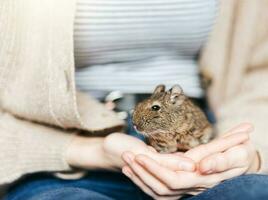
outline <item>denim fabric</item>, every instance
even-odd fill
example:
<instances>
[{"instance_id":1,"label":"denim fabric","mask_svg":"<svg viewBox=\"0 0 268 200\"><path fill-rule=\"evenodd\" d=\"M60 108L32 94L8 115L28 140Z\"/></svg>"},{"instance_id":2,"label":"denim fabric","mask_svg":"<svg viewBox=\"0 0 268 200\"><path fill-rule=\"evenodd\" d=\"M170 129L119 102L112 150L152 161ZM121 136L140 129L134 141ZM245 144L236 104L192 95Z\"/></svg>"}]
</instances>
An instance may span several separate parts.
<instances>
[{"instance_id":1,"label":"denim fabric","mask_svg":"<svg viewBox=\"0 0 268 200\"><path fill-rule=\"evenodd\" d=\"M9 200L54 200L58 199L69 200L138 200L150 200L151 198L147 196L137 188L127 179L122 175L118 173L106 172L93 172L89 175L79 180L61 180L47 174L37 174L30 176L23 181L11 188L10 192L6 199ZM268 176L264 175L244 175L226 181L196 196L190 197L186 197L183 199L192 200L264 200L268 199Z\"/></svg>"},{"instance_id":2,"label":"denim fabric","mask_svg":"<svg viewBox=\"0 0 268 200\"><path fill-rule=\"evenodd\" d=\"M49 174L43 173L36 174L29 176L10 188L8 195L6 198L8 200L54 200L58 199L69 200L91 199L96 200L122 200L147 200L151 199L139 190L130 180L120 173L100 171L92 171L87 176L82 178L78 180L62 180L55 177Z\"/></svg>"},{"instance_id":3,"label":"denim fabric","mask_svg":"<svg viewBox=\"0 0 268 200\"><path fill-rule=\"evenodd\" d=\"M266 175L261 175L253 174L251 175L245 175L233 178L223 182L212 188L207 190L199 195L192 197L186 199L188 200L242 200L267 200L268 198L268 176Z\"/></svg>"}]
</instances>

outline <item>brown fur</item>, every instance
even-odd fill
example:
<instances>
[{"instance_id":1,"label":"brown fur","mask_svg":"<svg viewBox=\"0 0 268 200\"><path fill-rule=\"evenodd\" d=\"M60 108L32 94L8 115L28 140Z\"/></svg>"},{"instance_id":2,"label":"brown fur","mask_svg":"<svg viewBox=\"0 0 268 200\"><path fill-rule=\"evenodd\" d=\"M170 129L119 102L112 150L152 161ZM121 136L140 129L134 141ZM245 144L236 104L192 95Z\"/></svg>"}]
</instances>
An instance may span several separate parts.
<instances>
[{"instance_id":1,"label":"brown fur","mask_svg":"<svg viewBox=\"0 0 268 200\"><path fill-rule=\"evenodd\" d=\"M154 147L158 152L169 153L179 151L177 150L184 151L190 149L201 144L207 143L212 138L213 132L213 128L200 108L194 104L191 100L184 95L180 86L176 85L172 87L169 91L165 91L165 85L158 85L151 97L143 101L136 106L133 113L133 123L135 127L140 133L145 135L148 139L149 144ZM153 110L152 106L157 109L160 107L160 110Z\"/></svg>"}]
</instances>

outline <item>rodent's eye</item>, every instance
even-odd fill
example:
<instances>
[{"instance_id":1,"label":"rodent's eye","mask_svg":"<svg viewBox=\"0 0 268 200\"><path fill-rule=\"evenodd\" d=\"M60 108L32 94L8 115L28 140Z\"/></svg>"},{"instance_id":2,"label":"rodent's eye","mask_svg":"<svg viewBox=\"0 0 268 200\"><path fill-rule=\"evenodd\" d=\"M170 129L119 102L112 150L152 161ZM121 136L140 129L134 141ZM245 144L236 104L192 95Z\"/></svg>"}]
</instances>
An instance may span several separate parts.
<instances>
[{"instance_id":1,"label":"rodent's eye","mask_svg":"<svg viewBox=\"0 0 268 200\"><path fill-rule=\"evenodd\" d=\"M160 106L158 105L154 105L150 108L154 111L156 111L160 110Z\"/></svg>"}]
</instances>

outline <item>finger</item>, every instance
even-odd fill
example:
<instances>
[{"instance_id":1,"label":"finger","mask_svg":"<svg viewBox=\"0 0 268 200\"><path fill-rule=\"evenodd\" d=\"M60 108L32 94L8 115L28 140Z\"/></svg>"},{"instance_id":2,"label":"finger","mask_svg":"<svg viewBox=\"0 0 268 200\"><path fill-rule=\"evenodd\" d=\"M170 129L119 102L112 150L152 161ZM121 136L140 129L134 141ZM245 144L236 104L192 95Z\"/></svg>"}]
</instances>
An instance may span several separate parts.
<instances>
[{"instance_id":1,"label":"finger","mask_svg":"<svg viewBox=\"0 0 268 200\"><path fill-rule=\"evenodd\" d=\"M219 173L215 173L207 175L195 175L197 176L193 179L196 179L196 183L195 187L198 188L211 188L225 180L235 177L236 177L245 173L245 169L243 168L235 168L230 170L229 170Z\"/></svg>"},{"instance_id":2,"label":"finger","mask_svg":"<svg viewBox=\"0 0 268 200\"><path fill-rule=\"evenodd\" d=\"M157 197L153 191L147 186L136 176L134 174L128 166L126 166L122 168L122 172L129 178L144 192L150 196L154 198Z\"/></svg>"},{"instance_id":3,"label":"finger","mask_svg":"<svg viewBox=\"0 0 268 200\"><path fill-rule=\"evenodd\" d=\"M235 134L234 134L224 137L216 139L207 144L204 144L196 147L188 151L184 154L186 156L197 162L210 155L221 152L225 151L230 148L234 146L238 145L248 140L249 138L249 133L247 132L240 132Z\"/></svg>"},{"instance_id":4,"label":"finger","mask_svg":"<svg viewBox=\"0 0 268 200\"><path fill-rule=\"evenodd\" d=\"M149 172L154 176L165 184L169 189L174 190L179 190L181 195L182 194L190 194L191 191L195 192L197 188L209 188L219 183L223 180L225 180L230 177L231 178L235 176L243 174L242 173L241 167L237 170L231 171L230 170L224 174L214 174L206 176L201 175L197 173L187 172L179 172L175 173L170 170L168 170L157 164L155 161L144 155L138 155L137 157L136 155L136 160Z\"/></svg>"},{"instance_id":5,"label":"finger","mask_svg":"<svg viewBox=\"0 0 268 200\"><path fill-rule=\"evenodd\" d=\"M130 166L131 168L137 176L148 186L158 195L162 196L165 195L171 195L172 193L172 191L168 189L165 185L156 178L149 173L145 170L138 164L135 162L131 163Z\"/></svg>"},{"instance_id":6,"label":"finger","mask_svg":"<svg viewBox=\"0 0 268 200\"><path fill-rule=\"evenodd\" d=\"M161 154L157 152L151 152L148 154L149 153L144 153L144 154L153 159L161 165L174 171L195 171L195 169L196 165L194 161L188 158L183 155L177 154ZM126 162L128 161L126 160L131 160L131 159L127 157L130 156L134 153L130 152L124 152L122 155L122 159Z\"/></svg>"},{"instance_id":7,"label":"finger","mask_svg":"<svg viewBox=\"0 0 268 200\"><path fill-rule=\"evenodd\" d=\"M208 182L210 181L207 181L208 185L215 185L215 183L218 184L223 181L239 176L245 173L246 169L244 168L234 168L220 173L210 174L212 175L203 176L204 180L206 178L211 179L210 180L211 183ZM208 176L212 176L210 177L208 178Z\"/></svg>"},{"instance_id":8,"label":"finger","mask_svg":"<svg viewBox=\"0 0 268 200\"><path fill-rule=\"evenodd\" d=\"M203 192L209 188L203 188L203 189L189 190L187 193L187 194L195 196Z\"/></svg>"},{"instance_id":9,"label":"finger","mask_svg":"<svg viewBox=\"0 0 268 200\"><path fill-rule=\"evenodd\" d=\"M189 185L185 187L187 189L182 189L178 188L174 189L170 189L165 185L149 173L142 167L137 164L135 164L135 160L129 167L132 172L139 180L138 182L144 183L155 195L163 197L163 196L168 197L175 196L176 198L174 199L178 199L178 195L188 194L192 194L195 192L199 192L204 190L204 188L199 188L191 187L194 186L194 182L192 182L192 186ZM190 173L189 171L188 174L185 174L185 179L191 180L191 179L195 178L196 174L195 176L192 172L191 175L192 176L188 176ZM173 188L171 187L175 188L174 184L176 184L176 181L180 181L178 180L174 180L173 184L174 185L169 187Z\"/></svg>"},{"instance_id":10,"label":"finger","mask_svg":"<svg viewBox=\"0 0 268 200\"><path fill-rule=\"evenodd\" d=\"M183 172L185 173L176 172L167 168L162 166L152 159L145 155L136 155L135 159L141 166L151 174L160 181L162 182L170 189L176 190L177 189L184 189L188 188L193 187L195 186L195 182L191 180L193 172Z\"/></svg>"},{"instance_id":11,"label":"finger","mask_svg":"<svg viewBox=\"0 0 268 200\"><path fill-rule=\"evenodd\" d=\"M124 168L123 166L122 172L127 176L144 192L155 199L160 200L173 200L178 199L182 196L178 195L171 196L167 195L160 195L156 193L141 180L129 166L125 166Z\"/></svg>"},{"instance_id":12,"label":"finger","mask_svg":"<svg viewBox=\"0 0 268 200\"><path fill-rule=\"evenodd\" d=\"M164 167L165 167L174 171L191 171L191 172L195 171L196 165L196 163L192 160L191 159L186 157L182 154L163 154L157 153L153 155L152 154L151 158L158 162L158 163Z\"/></svg>"},{"instance_id":13,"label":"finger","mask_svg":"<svg viewBox=\"0 0 268 200\"><path fill-rule=\"evenodd\" d=\"M129 160L127 160L127 163L133 172L137 175L139 179L141 179L143 183L153 190L156 194L161 195L168 195L172 194L172 191L167 188L166 185L165 185L156 178L153 176L137 163L135 162L134 158L134 154L129 153L126 155L124 155L124 157L127 156L129 157Z\"/></svg>"},{"instance_id":14,"label":"finger","mask_svg":"<svg viewBox=\"0 0 268 200\"><path fill-rule=\"evenodd\" d=\"M188 172L184 171L176 172L165 167L164 167L149 157L145 155L137 155L135 160L146 170L153 176L161 182L162 182L170 189L174 190L178 189L183 192L183 189L195 188L196 185L200 182L197 174L192 172ZM134 156L133 154L129 152L125 152L122 157L123 157L123 160L129 153L129 155ZM134 158L129 158L131 159L126 159L124 160L128 163L132 162L134 161L127 161L132 159Z\"/></svg>"},{"instance_id":15,"label":"finger","mask_svg":"<svg viewBox=\"0 0 268 200\"><path fill-rule=\"evenodd\" d=\"M237 126L231 129L221 136L223 137L230 136L228 135L234 134L240 132L252 132L254 130L254 126L250 123L242 123Z\"/></svg>"},{"instance_id":16,"label":"finger","mask_svg":"<svg viewBox=\"0 0 268 200\"><path fill-rule=\"evenodd\" d=\"M252 153L250 153L252 149L250 143L248 142L245 144L238 145L236 146L231 148L225 152L217 153L213 155L209 156L202 160L201 161L199 165L199 171L204 174L208 174L221 172L229 170L235 168L244 167L248 167L251 154Z\"/></svg>"}]
</instances>

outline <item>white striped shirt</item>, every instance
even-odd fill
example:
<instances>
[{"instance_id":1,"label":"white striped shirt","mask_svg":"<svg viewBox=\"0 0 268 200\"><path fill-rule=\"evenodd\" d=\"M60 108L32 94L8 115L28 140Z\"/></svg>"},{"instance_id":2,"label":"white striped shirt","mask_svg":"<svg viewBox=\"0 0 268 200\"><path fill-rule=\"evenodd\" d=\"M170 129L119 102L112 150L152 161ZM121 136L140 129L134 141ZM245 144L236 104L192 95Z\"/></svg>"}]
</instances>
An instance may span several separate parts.
<instances>
[{"instance_id":1,"label":"white striped shirt","mask_svg":"<svg viewBox=\"0 0 268 200\"><path fill-rule=\"evenodd\" d=\"M196 59L199 52L206 40L212 28L217 10L218 5L218 0L107 0L78 0L75 22L74 37L74 50L76 69L76 84L79 89L89 92L119 90L126 93L150 93L156 85L161 83L165 84L169 87L174 84L179 84L183 87L186 94L193 97L201 97L203 94L199 79L199 71Z\"/></svg>"}]
</instances>

